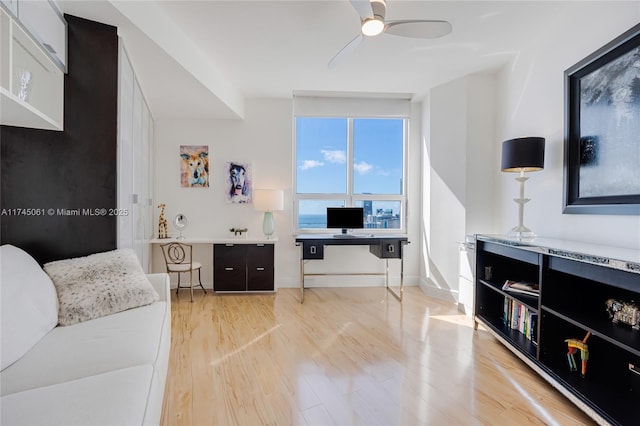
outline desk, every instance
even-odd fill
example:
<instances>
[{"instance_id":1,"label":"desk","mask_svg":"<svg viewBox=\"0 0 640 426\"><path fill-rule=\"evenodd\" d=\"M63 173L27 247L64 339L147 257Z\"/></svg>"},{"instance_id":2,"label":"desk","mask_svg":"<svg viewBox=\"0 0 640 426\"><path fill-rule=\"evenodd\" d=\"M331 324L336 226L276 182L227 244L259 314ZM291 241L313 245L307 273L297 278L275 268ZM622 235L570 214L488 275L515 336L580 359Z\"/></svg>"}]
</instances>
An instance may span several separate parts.
<instances>
[{"instance_id":1,"label":"desk","mask_svg":"<svg viewBox=\"0 0 640 426\"><path fill-rule=\"evenodd\" d=\"M403 291L403 276L404 272L403 261L403 246L409 243L408 237L400 235L351 235L346 237L323 234L299 234L295 238L296 245L301 246L302 250L300 261L300 279L301 303L304 303L304 280L306 276L347 275L385 275L385 288L402 303ZM377 257L386 261L385 273L305 273L304 269L305 261L312 260L320 260L324 259L324 247L328 245L348 246L357 245L368 245L371 253ZM400 272L400 289L399 293L395 292L389 285L389 272L388 259L399 259L401 267Z\"/></svg>"},{"instance_id":2,"label":"desk","mask_svg":"<svg viewBox=\"0 0 640 426\"><path fill-rule=\"evenodd\" d=\"M208 265L212 266L212 283L214 292L234 292L238 293L255 292L275 292L274 269L274 254L276 239L224 238L188 238L180 239L171 238L167 239L152 239L151 244L162 244L175 242L193 245L196 244L209 246L212 250L212 258Z\"/></svg>"},{"instance_id":3,"label":"desk","mask_svg":"<svg viewBox=\"0 0 640 426\"><path fill-rule=\"evenodd\" d=\"M269 239L263 238L232 237L224 238L226 237L214 238L194 238L186 237L181 239L172 237L163 239L154 238L149 241L150 244L162 244L174 242L178 242L186 244L244 244L274 244L278 242L278 238L273 238Z\"/></svg>"}]
</instances>

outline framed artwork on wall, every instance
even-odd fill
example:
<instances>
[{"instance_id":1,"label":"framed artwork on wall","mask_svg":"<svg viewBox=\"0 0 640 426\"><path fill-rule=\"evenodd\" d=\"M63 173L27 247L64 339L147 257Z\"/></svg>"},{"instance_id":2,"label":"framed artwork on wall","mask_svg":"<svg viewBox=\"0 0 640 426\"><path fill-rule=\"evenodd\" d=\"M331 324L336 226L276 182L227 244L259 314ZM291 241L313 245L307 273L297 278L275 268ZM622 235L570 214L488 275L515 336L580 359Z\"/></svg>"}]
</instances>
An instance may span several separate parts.
<instances>
[{"instance_id":1,"label":"framed artwork on wall","mask_svg":"<svg viewBox=\"0 0 640 426\"><path fill-rule=\"evenodd\" d=\"M225 170L226 174L225 180L226 182L226 199L228 203L237 204L252 203L252 172L250 163L236 162L227 162Z\"/></svg>"},{"instance_id":2,"label":"framed artwork on wall","mask_svg":"<svg viewBox=\"0 0 640 426\"><path fill-rule=\"evenodd\" d=\"M640 23L564 72L565 90L565 137L563 213L634 215L640 214Z\"/></svg>"},{"instance_id":3,"label":"framed artwork on wall","mask_svg":"<svg viewBox=\"0 0 640 426\"><path fill-rule=\"evenodd\" d=\"M181 187L209 187L209 149L207 145L180 145L180 151L181 173L180 177Z\"/></svg>"}]
</instances>

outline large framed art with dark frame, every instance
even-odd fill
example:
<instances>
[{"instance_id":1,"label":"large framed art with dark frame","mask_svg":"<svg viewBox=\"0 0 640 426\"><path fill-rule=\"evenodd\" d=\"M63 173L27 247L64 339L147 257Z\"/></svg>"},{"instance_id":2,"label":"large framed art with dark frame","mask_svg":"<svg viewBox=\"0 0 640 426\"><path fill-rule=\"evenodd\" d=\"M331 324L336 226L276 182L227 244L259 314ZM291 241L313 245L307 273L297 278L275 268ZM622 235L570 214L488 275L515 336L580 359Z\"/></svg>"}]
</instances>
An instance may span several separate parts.
<instances>
[{"instance_id":1,"label":"large framed art with dark frame","mask_svg":"<svg viewBox=\"0 0 640 426\"><path fill-rule=\"evenodd\" d=\"M573 214L640 215L640 23L564 72L565 92L565 139L563 212Z\"/></svg>"}]
</instances>

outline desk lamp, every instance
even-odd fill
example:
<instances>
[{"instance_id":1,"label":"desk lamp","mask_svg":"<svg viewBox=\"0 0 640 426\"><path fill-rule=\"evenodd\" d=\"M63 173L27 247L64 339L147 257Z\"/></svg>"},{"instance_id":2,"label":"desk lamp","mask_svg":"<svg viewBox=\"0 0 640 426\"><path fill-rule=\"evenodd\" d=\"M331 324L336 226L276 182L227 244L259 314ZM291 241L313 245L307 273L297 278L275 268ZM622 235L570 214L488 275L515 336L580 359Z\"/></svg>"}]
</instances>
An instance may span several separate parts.
<instances>
[{"instance_id":1,"label":"desk lamp","mask_svg":"<svg viewBox=\"0 0 640 426\"><path fill-rule=\"evenodd\" d=\"M519 177L516 178L520 185L520 191L519 198L513 199L519 206L519 224L509 232L509 236L521 239L531 239L536 236L531 230L523 225L524 205L531 200L524 197L524 184L529 178L525 176L525 172L541 171L544 167L544 157L545 139L541 137L523 137L521 138L511 139L503 142L502 147L502 157L501 170L504 172L520 172Z\"/></svg>"},{"instance_id":2,"label":"desk lamp","mask_svg":"<svg viewBox=\"0 0 640 426\"><path fill-rule=\"evenodd\" d=\"M284 198L282 190L266 189L256 189L254 192L254 208L259 211L264 211L263 227L263 231L268 240L271 238L275 230L275 224L272 211L281 211L284 207Z\"/></svg>"}]
</instances>

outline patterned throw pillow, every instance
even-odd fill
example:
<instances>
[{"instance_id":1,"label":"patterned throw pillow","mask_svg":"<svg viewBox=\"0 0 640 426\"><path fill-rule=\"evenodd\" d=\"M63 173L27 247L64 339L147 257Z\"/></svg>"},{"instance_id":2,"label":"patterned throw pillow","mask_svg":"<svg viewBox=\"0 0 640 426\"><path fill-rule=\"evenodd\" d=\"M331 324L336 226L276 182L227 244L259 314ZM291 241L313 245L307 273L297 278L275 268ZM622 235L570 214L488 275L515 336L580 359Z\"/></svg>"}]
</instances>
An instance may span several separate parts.
<instances>
[{"instance_id":1,"label":"patterned throw pillow","mask_svg":"<svg viewBox=\"0 0 640 426\"><path fill-rule=\"evenodd\" d=\"M51 262L44 265L44 269L53 281L58 295L59 307L58 319L60 325L69 325L105 316L133 308L150 304L158 300L159 296L148 280L139 263L134 251L130 249L117 249L117 250L76 258Z\"/></svg>"}]
</instances>

